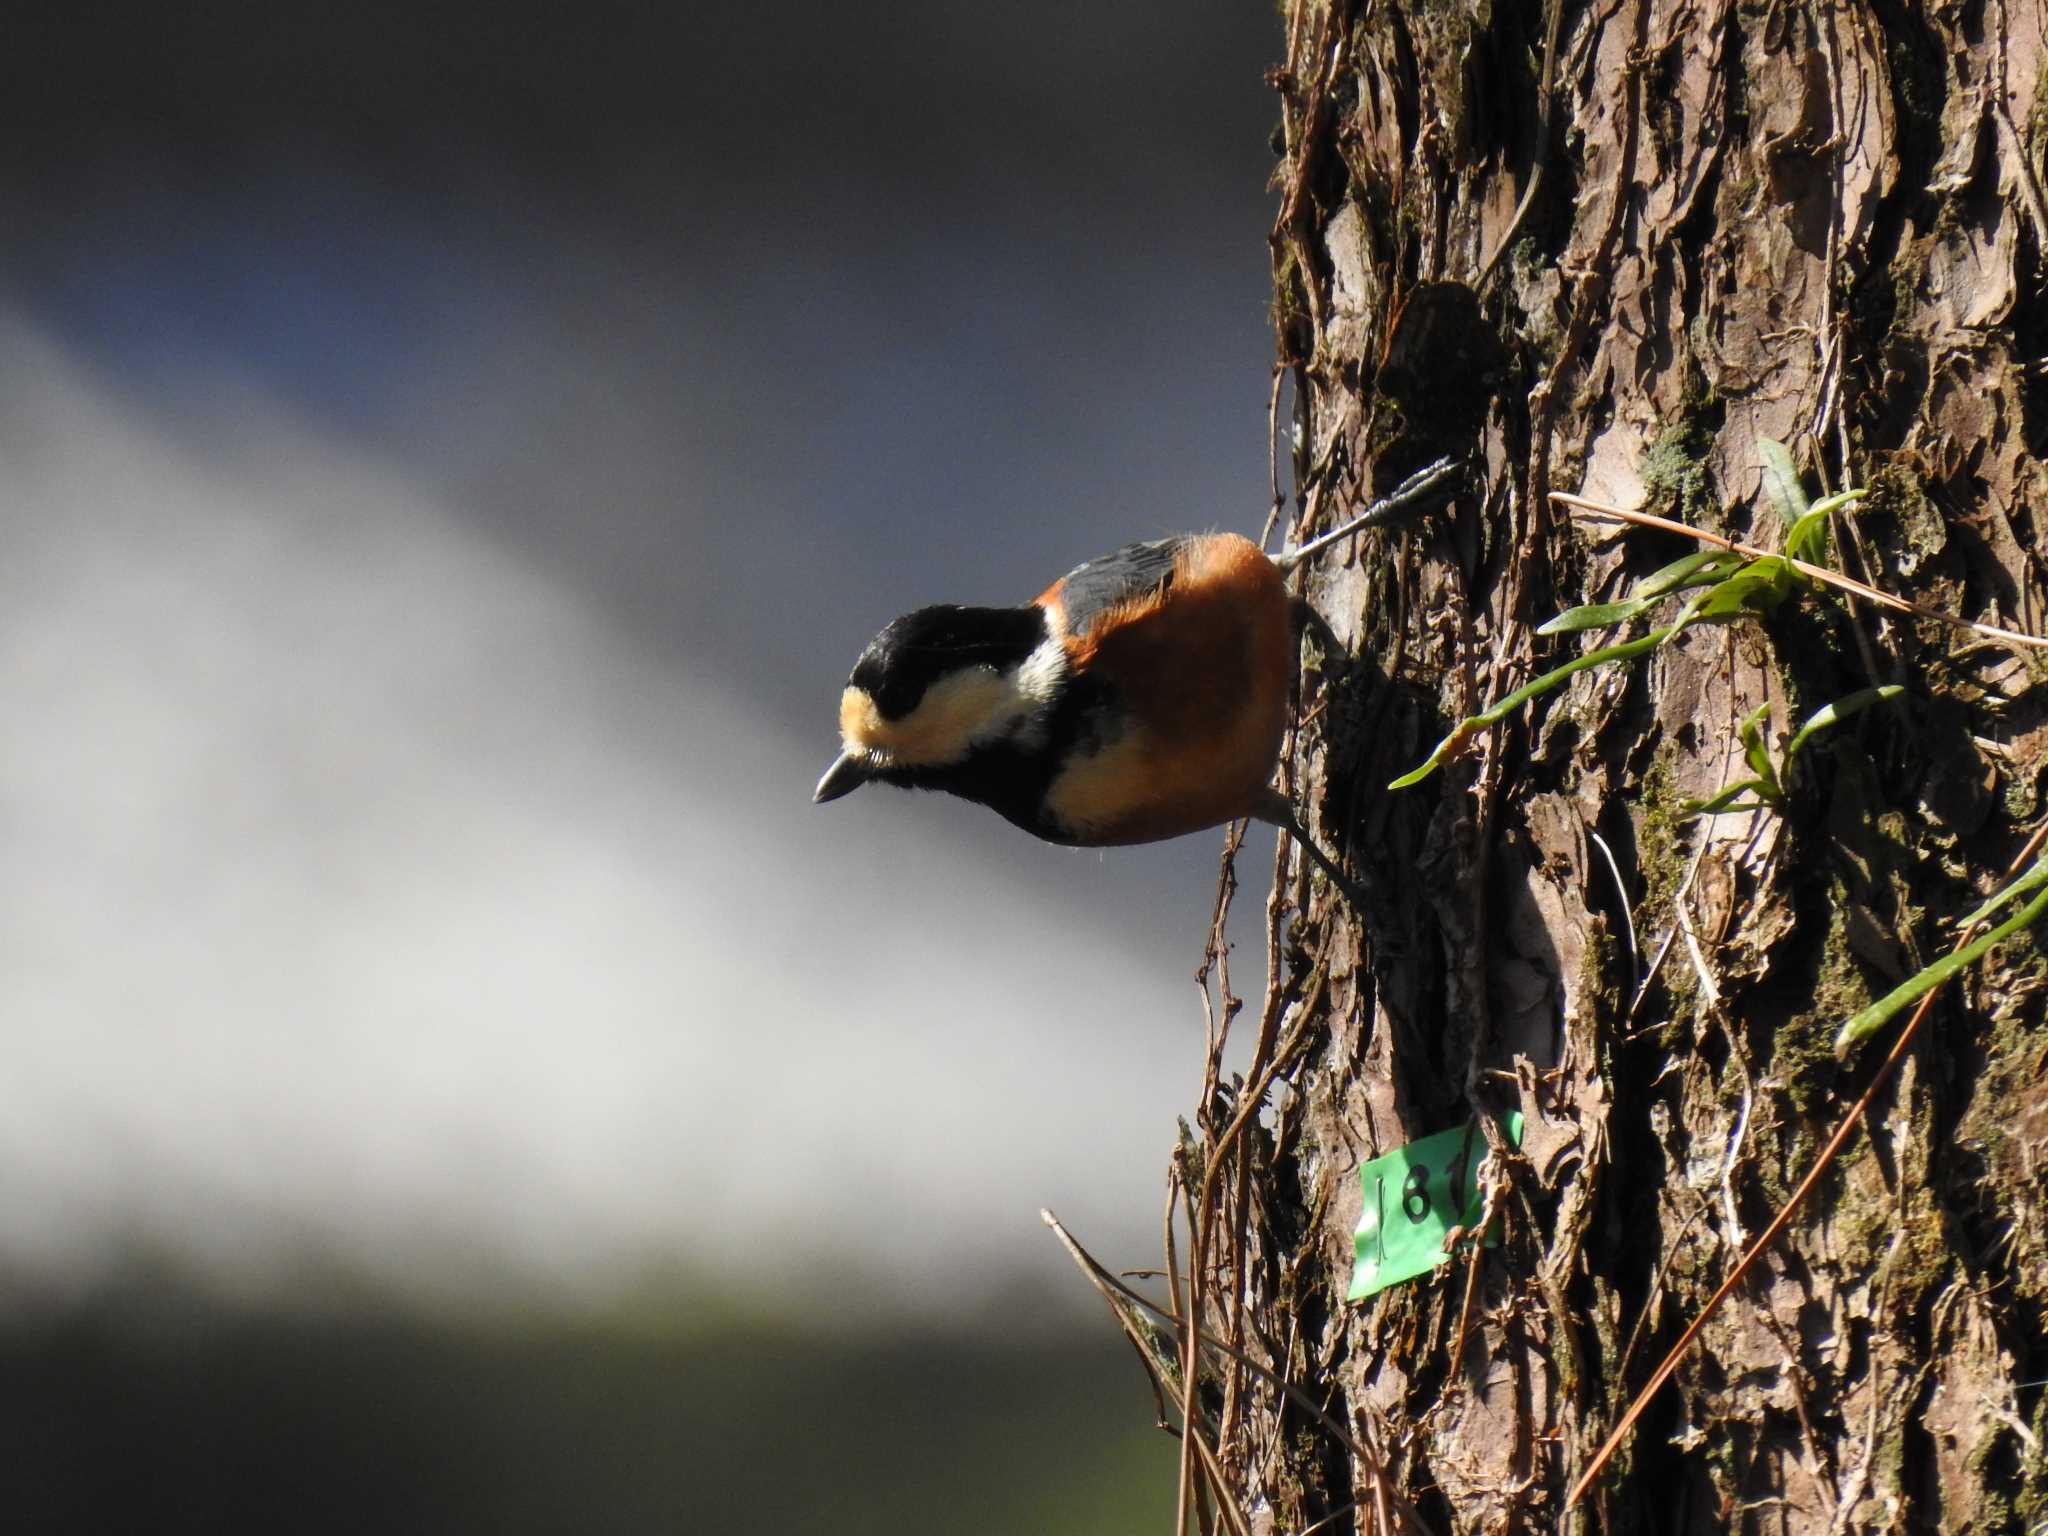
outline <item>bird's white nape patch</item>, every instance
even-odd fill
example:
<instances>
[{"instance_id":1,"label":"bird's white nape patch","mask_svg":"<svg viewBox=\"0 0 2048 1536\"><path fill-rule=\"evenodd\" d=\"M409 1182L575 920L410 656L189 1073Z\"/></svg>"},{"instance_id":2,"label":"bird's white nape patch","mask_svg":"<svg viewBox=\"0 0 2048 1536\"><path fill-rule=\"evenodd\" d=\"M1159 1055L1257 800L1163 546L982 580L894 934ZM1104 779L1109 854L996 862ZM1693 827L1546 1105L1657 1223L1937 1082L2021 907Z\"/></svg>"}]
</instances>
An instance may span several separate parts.
<instances>
[{"instance_id":1,"label":"bird's white nape patch","mask_svg":"<svg viewBox=\"0 0 2048 1536\"><path fill-rule=\"evenodd\" d=\"M1016 691L1036 708L1049 708L1067 681L1070 665L1066 650L1057 636L1047 636L1015 671L1014 676Z\"/></svg>"}]
</instances>

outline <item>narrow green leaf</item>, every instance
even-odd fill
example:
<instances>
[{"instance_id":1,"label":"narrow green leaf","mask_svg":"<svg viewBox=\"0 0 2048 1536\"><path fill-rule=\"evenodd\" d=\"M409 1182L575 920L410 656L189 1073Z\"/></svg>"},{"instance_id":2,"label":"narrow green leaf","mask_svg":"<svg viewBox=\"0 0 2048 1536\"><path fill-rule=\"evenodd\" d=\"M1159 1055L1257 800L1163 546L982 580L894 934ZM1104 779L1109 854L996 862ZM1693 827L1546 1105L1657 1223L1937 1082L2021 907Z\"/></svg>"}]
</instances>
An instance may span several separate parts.
<instances>
[{"instance_id":1,"label":"narrow green leaf","mask_svg":"<svg viewBox=\"0 0 2048 1536\"><path fill-rule=\"evenodd\" d=\"M1769 438L1758 437L1758 451L1763 470L1763 487L1787 526L1794 525L1809 511L1809 505L1791 456L1785 445Z\"/></svg>"},{"instance_id":2,"label":"narrow green leaf","mask_svg":"<svg viewBox=\"0 0 2048 1536\"><path fill-rule=\"evenodd\" d=\"M1439 766L1462 747L1464 742L1485 726L1482 716L1470 716L1460 722L1436 747L1423 763L1389 783L1388 790L1395 790L1409 787L1432 774Z\"/></svg>"},{"instance_id":3,"label":"narrow green leaf","mask_svg":"<svg viewBox=\"0 0 2048 1536\"><path fill-rule=\"evenodd\" d=\"M1707 592L1698 612L1700 620L1721 622L1738 617L1769 612L1802 583L1794 569L1780 556L1767 556L1751 562Z\"/></svg>"},{"instance_id":4,"label":"narrow green leaf","mask_svg":"<svg viewBox=\"0 0 2048 1536\"><path fill-rule=\"evenodd\" d=\"M1390 791L1404 789L1420 782L1431 774L1440 766L1444 753L1445 746L1448 742L1448 737L1445 744L1441 744L1422 764L1389 782L1386 788Z\"/></svg>"},{"instance_id":5,"label":"narrow green leaf","mask_svg":"<svg viewBox=\"0 0 2048 1536\"><path fill-rule=\"evenodd\" d=\"M1785 553L1793 558L1817 564L1825 562L1829 513L1822 509L1814 509L1801 516L1792 526L1786 537Z\"/></svg>"},{"instance_id":6,"label":"narrow green leaf","mask_svg":"<svg viewBox=\"0 0 2048 1536\"><path fill-rule=\"evenodd\" d=\"M1738 734L1745 751L1745 758L1752 770L1774 795L1779 793L1776 769L1769 756L1768 747L1763 738L1762 726L1769 713L1769 706L1767 701L1750 714L1739 727Z\"/></svg>"},{"instance_id":7,"label":"narrow green leaf","mask_svg":"<svg viewBox=\"0 0 2048 1536\"><path fill-rule=\"evenodd\" d=\"M2048 881L2048 858L2044 858L1962 920L1960 927L1965 931L1988 918L1991 913L2017 896Z\"/></svg>"},{"instance_id":8,"label":"narrow green leaf","mask_svg":"<svg viewBox=\"0 0 2048 1536\"><path fill-rule=\"evenodd\" d=\"M1653 605L1654 599L1635 598L1618 602L1583 605L1569 609L1557 615L1538 628L1536 633L1542 635L1574 632L1626 622Z\"/></svg>"},{"instance_id":9,"label":"narrow green leaf","mask_svg":"<svg viewBox=\"0 0 2048 1536\"><path fill-rule=\"evenodd\" d=\"M1721 580L1743 567L1743 557L1728 551L1706 550L1693 553L1657 570L1636 584L1626 599L1611 603L1581 605L1560 613L1538 629L1539 634L1569 633L1626 622L1653 606L1657 599Z\"/></svg>"},{"instance_id":10,"label":"narrow green leaf","mask_svg":"<svg viewBox=\"0 0 2048 1536\"><path fill-rule=\"evenodd\" d=\"M1695 816L1711 815L1739 809L1765 809L1767 799L1774 805L1777 798L1772 792L1773 786L1760 779L1753 778L1735 782L1707 799L1686 802L1684 808L1688 814ZM1738 803L1741 795L1755 793L1761 797L1757 802Z\"/></svg>"},{"instance_id":11,"label":"narrow green leaf","mask_svg":"<svg viewBox=\"0 0 2048 1536\"><path fill-rule=\"evenodd\" d=\"M2042 890L2013 917L1962 949L1934 962L1878 1001L1856 1014L1843 1025L1835 1040L1836 1051L1843 1054L1932 989L1938 987L1983 956L2001 940L2037 921L2048 909L2048 890ZM2041 860L2019 882L1995 899L1992 905L2004 901L2024 887L2041 884L2048 879L2048 860Z\"/></svg>"},{"instance_id":12,"label":"narrow green leaf","mask_svg":"<svg viewBox=\"0 0 2048 1536\"><path fill-rule=\"evenodd\" d=\"M1718 586L1693 592L1672 622L1644 639L1654 639L1657 645L1661 645L1681 632L1694 622L1706 602L1719 587Z\"/></svg>"},{"instance_id":13,"label":"narrow green leaf","mask_svg":"<svg viewBox=\"0 0 2048 1536\"><path fill-rule=\"evenodd\" d=\"M1765 611L1772 605L1774 586L1768 578L1745 573L1727 579L1709 590L1696 615L1702 621L1725 621Z\"/></svg>"},{"instance_id":14,"label":"narrow green leaf","mask_svg":"<svg viewBox=\"0 0 2048 1536\"><path fill-rule=\"evenodd\" d=\"M1788 763L1809 738L1881 702L1900 697L1905 691L1900 685L1883 685L1853 693L1822 707L1804 722L1788 743L1784 756Z\"/></svg>"},{"instance_id":15,"label":"narrow green leaf","mask_svg":"<svg viewBox=\"0 0 2048 1536\"><path fill-rule=\"evenodd\" d=\"M1641 599L1661 597L1700 583L1721 579L1740 567L1743 557L1732 552L1720 550L1699 550L1671 563L1646 577L1631 590L1631 598Z\"/></svg>"},{"instance_id":16,"label":"narrow green leaf","mask_svg":"<svg viewBox=\"0 0 2048 1536\"><path fill-rule=\"evenodd\" d=\"M1474 719L1485 725L1497 723L1523 704L1559 686L1577 672L1608 662L1631 659L1656 648L1673 631L1668 626L1632 641L1622 642L1595 650L1533 680L1503 698L1501 702Z\"/></svg>"},{"instance_id":17,"label":"narrow green leaf","mask_svg":"<svg viewBox=\"0 0 2048 1536\"><path fill-rule=\"evenodd\" d=\"M1760 749L1762 738L1762 727L1769 714L1769 704L1767 700L1745 717L1738 727L1738 736L1748 751L1753 752Z\"/></svg>"},{"instance_id":18,"label":"narrow green leaf","mask_svg":"<svg viewBox=\"0 0 2048 1536\"><path fill-rule=\"evenodd\" d=\"M1437 747L1425 762L1388 784L1390 790L1408 787L1427 777L1469 737L1504 720L1529 701L1562 685L1570 676L1593 666L1643 655L1661 645L1686 622L1683 616L1679 622L1636 639L1600 648L1544 674L1507 695L1487 711L1465 718Z\"/></svg>"},{"instance_id":19,"label":"narrow green leaf","mask_svg":"<svg viewBox=\"0 0 2048 1536\"><path fill-rule=\"evenodd\" d=\"M1868 492L1867 488L1858 487L1849 489L1830 495L1811 504L1810 514L1831 514L1867 496Z\"/></svg>"}]
</instances>

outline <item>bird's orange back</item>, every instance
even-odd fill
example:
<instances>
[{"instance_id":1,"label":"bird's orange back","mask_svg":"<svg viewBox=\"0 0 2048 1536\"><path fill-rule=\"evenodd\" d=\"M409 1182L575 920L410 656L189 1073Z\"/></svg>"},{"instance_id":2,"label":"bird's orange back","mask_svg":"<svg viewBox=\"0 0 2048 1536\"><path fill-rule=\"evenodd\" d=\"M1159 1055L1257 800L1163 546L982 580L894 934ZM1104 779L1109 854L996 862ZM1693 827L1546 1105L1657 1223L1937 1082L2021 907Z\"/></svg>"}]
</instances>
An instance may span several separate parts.
<instances>
[{"instance_id":1,"label":"bird's orange back","mask_svg":"<svg viewBox=\"0 0 2048 1536\"><path fill-rule=\"evenodd\" d=\"M1236 534L1211 534L1130 547L1072 572L1038 598L1077 675L1114 691L1121 734L1070 760L1047 790L1046 807L1081 841L1093 844L1135 843L1171 837L1252 814L1273 773L1284 731L1296 664L1296 646L1282 574L1254 544Z\"/></svg>"}]
</instances>

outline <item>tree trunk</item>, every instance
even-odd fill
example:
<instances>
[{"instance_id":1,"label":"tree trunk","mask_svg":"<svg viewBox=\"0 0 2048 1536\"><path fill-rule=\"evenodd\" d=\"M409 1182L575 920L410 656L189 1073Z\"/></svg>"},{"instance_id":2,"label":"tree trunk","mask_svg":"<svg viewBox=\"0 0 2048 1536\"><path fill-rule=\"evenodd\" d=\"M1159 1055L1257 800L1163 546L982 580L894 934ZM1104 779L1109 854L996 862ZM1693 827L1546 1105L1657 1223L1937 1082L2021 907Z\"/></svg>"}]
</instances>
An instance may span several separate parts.
<instances>
[{"instance_id":1,"label":"tree trunk","mask_svg":"<svg viewBox=\"0 0 2048 1536\"><path fill-rule=\"evenodd\" d=\"M1951 984L1824 1177L1720 1308L1578 1504L1566 1499L1634 1394L1787 1198L1873 1077L1906 1015L1847 1056L1832 1044L1842 1020L1942 955L2043 819L2047 654L1812 587L1734 623L1698 623L1647 655L1586 669L1470 740L1430 779L1388 792L1454 725L1577 655L1668 621L1679 599L1619 627L1540 636L1536 626L1572 604L1606 602L1694 547L1676 535L1575 519L1551 491L1648 511L1775 549L1786 535L1761 471L1760 438L1788 444L1810 491L1869 488L1833 518L1823 563L1952 617L2040 632L2048 307L2041 295L2044 12L2039 0L1918 5L1911 0L1293 0L1280 91L1276 304L1297 540L1335 524L1439 453L1475 453L1469 488L1453 504L1319 557L1305 589L1352 655L1309 665L1289 772L1310 828L1360 879L1359 907L1293 860L1274 894L1271 989L1248 1074L1265 1108L1232 1135L1245 1086L1215 1083L1172 1175L1202 1326L1253 1360L1209 1356L1186 1460L1189 1514L1220 1530L2014 1531L2047 1529L2048 1059L2042 956L2022 932ZM1485 1166L1500 1244L1347 1306L1364 1162L1420 1137L1517 1109L1525 1131ZM1748 773L1738 727L1759 708L1783 801L1716 815L1687 810ZM1885 683L1905 689L1783 760L1789 733L1821 706Z\"/></svg>"}]
</instances>

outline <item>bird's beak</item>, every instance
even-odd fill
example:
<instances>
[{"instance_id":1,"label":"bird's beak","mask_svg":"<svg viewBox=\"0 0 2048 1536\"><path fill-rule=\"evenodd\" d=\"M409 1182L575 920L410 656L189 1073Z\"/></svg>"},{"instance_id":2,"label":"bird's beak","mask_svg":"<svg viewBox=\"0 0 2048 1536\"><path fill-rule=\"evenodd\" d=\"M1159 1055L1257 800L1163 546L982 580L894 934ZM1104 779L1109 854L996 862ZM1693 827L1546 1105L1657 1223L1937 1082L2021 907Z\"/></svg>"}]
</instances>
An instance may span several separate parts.
<instances>
[{"instance_id":1,"label":"bird's beak","mask_svg":"<svg viewBox=\"0 0 2048 1536\"><path fill-rule=\"evenodd\" d=\"M829 767L819 781L814 792L814 803L821 804L837 799L860 787L872 775L867 767L853 752L842 752Z\"/></svg>"}]
</instances>

